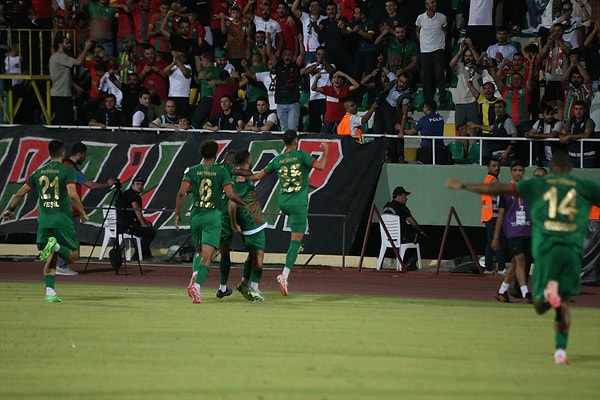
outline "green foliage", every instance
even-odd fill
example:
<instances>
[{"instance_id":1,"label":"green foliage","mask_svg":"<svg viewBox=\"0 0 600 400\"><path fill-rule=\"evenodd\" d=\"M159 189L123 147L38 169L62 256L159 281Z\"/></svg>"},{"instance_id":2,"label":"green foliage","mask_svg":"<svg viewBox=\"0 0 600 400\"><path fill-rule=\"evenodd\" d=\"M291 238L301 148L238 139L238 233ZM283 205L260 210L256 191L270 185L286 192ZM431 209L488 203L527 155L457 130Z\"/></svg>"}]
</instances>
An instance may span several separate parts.
<instances>
[{"instance_id":1,"label":"green foliage","mask_svg":"<svg viewBox=\"0 0 600 400\"><path fill-rule=\"evenodd\" d=\"M573 325L568 352L573 366L553 365L553 315L536 316L531 306L490 302L440 301L376 297L296 294L283 299L277 292L264 293L266 302L248 302L237 293L226 299L216 299L214 289L203 290L204 304L192 305L184 286L180 289L165 288L61 284L56 286L64 304L45 304L42 284L0 283L0 398L71 399L457 399L596 399L600 390L600 309L572 308Z\"/></svg>"}]
</instances>

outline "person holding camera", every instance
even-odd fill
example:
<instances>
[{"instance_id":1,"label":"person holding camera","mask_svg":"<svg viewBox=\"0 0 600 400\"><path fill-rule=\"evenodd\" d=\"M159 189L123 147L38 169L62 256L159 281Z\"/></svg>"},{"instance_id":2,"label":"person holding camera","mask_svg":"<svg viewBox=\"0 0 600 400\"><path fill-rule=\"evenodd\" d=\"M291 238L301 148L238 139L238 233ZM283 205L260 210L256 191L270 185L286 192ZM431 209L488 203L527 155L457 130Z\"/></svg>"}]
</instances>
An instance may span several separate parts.
<instances>
[{"instance_id":1,"label":"person holding camera","mask_svg":"<svg viewBox=\"0 0 600 400\"><path fill-rule=\"evenodd\" d=\"M301 75L308 75L309 81L310 93L308 105L308 117L309 121L308 132L320 132L322 127L326 110L326 96L322 93L316 90L312 89L313 83L317 80L317 86L322 87L330 83L336 67L333 63L332 65L327 58L327 49L323 46L319 46L316 50L316 60L307 64L300 72Z\"/></svg>"},{"instance_id":2,"label":"person holding camera","mask_svg":"<svg viewBox=\"0 0 600 400\"><path fill-rule=\"evenodd\" d=\"M571 52L571 44L562 39L565 29L562 23L554 23L546 42L539 52L539 60L546 60L544 74L546 79L544 95L546 103L551 106L558 108L558 120L564 120L564 92L560 83L560 78L569 65L569 56Z\"/></svg>"},{"instance_id":3,"label":"person holding camera","mask_svg":"<svg viewBox=\"0 0 600 400\"><path fill-rule=\"evenodd\" d=\"M142 255L135 254L133 259L152 259L153 257L149 246L157 234L151 222L145 219L142 212L143 205L141 195L144 189L145 179L139 176L135 176L131 183L131 187L122 193L118 198L116 206L117 208L117 228L119 233L128 233L141 238Z\"/></svg>"},{"instance_id":4,"label":"person holding camera","mask_svg":"<svg viewBox=\"0 0 600 400\"><path fill-rule=\"evenodd\" d=\"M76 174L76 192L80 199L82 199L84 186L92 190L105 189L109 188L119 181L113 178L109 178L103 183L93 181L87 178L82 171L80 171L78 166L82 165L86 159L87 153L87 146L83 143L80 142L73 145L70 157L63 160L62 164L74 169ZM67 265L67 261L58 255L56 271L56 275L73 276L78 275L78 272L74 271ZM79 238L79 225L81 215L74 206L73 209L73 221L76 234Z\"/></svg>"}]
</instances>

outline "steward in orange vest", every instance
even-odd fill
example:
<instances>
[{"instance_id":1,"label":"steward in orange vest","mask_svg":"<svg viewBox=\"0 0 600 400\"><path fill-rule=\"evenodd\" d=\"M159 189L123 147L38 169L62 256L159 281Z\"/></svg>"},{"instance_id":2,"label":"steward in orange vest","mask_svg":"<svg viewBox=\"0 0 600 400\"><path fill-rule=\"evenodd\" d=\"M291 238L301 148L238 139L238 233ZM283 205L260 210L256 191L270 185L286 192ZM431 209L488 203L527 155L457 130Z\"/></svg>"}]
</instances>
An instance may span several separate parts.
<instances>
[{"instance_id":1,"label":"steward in orange vest","mask_svg":"<svg viewBox=\"0 0 600 400\"><path fill-rule=\"evenodd\" d=\"M346 113L340 122L337 127L337 134L341 136L344 135L348 135L355 139L358 143L363 143L361 124L367 123L378 106L377 101L373 103L370 108L362 117L357 115L357 104L352 100L348 100L344 102L344 108Z\"/></svg>"}]
</instances>

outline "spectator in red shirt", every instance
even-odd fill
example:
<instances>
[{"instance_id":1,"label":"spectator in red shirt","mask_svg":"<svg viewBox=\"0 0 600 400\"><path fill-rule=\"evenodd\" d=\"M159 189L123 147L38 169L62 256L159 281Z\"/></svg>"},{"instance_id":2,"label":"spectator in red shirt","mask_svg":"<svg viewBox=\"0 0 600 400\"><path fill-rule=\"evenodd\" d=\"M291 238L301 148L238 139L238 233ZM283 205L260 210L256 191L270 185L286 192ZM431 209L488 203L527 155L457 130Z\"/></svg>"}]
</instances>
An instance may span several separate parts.
<instances>
[{"instance_id":1,"label":"spectator in red shirt","mask_svg":"<svg viewBox=\"0 0 600 400\"><path fill-rule=\"evenodd\" d=\"M148 107L148 114L149 120L153 120L158 116L162 114L168 94L167 85L167 78L163 71L168 65L167 61L157 58L155 49L150 45L146 45L144 49L144 59L136 65L136 69L142 83L142 86L149 90L154 100L152 104Z\"/></svg>"},{"instance_id":2,"label":"spectator in red shirt","mask_svg":"<svg viewBox=\"0 0 600 400\"><path fill-rule=\"evenodd\" d=\"M291 15L291 11L289 5L282 1L277 7L278 21L282 30L283 42L283 47L280 52L286 49L290 50L294 58L299 54L298 43L297 36L298 38L299 31L297 23Z\"/></svg>"},{"instance_id":3,"label":"spectator in red shirt","mask_svg":"<svg viewBox=\"0 0 600 400\"><path fill-rule=\"evenodd\" d=\"M316 87L321 74L316 75L311 88L313 90L321 93L326 96L326 107L323 124L321 129L321 133L326 133L337 134L337 126L345 114L345 109L343 103L344 99L348 97L351 92L359 88L360 84L353 78L347 74L341 71L336 71L332 78L332 84L321 87ZM351 85L344 85L344 78L348 80Z\"/></svg>"}]
</instances>

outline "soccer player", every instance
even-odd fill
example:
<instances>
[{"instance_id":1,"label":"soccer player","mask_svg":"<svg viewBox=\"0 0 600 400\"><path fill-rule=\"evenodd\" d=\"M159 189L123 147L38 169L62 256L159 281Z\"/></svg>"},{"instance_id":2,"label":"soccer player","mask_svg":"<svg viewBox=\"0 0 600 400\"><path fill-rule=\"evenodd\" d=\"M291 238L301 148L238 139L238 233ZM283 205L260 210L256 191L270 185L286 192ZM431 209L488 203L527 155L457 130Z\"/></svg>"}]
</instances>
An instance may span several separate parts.
<instances>
[{"instance_id":1,"label":"soccer player","mask_svg":"<svg viewBox=\"0 0 600 400\"><path fill-rule=\"evenodd\" d=\"M202 143L200 147L200 153L203 158L202 163L186 168L176 199L175 214L175 228L179 229L181 208L187 192L191 190L194 200L194 204L191 213L191 237L196 250L193 260L193 272L188 287L188 293L194 304L201 304L201 286L206 279L214 252L220 243L222 220L222 212L217 206L224 192L228 198L241 205L245 205L242 199L233 192L231 179L229 174L225 168L215 164L218 147L216 141L208 140Z\"/></svg>"},{"instance_id":2,"label":"soccer player","mask_svg":"<svg viewBox=\"0 0 600 400\"><path fill-rule=\"evenodd\" d=\"M539 178L524 180L516 183L488 185L474 184L464 184L451 178L445 185L451 189L466 189L475 193L504 194L512 194L526 200L530 211L532 226L532 251L536 266L534 270L532 289L535 310L541 315L551 308L555 308L555 348L554 359L556 364L570 364L566 352L570 322L570 314L568 304L570 297L580 292L580 275L583 252L583 242L587 232L588 218L592 205L600 203L600 182L580 179L569 175L572 168L568 155L563 152L554 153L550 166L550 174Z\"/></svg>"},{"instance_id":3,"label":"soccer player","mask_svg":"<svg viewBox=\"0 0 600 400\"><path fill-rule=\"evenodd\" d=\"M287 252L285 265L281 274L277 276L280 292L285 297L288 293L288 281L289 275L297 258L303 237L307 227L309 173L312 168L323 170L327 164L328 148L324 142L320 146L323 152L320 158L316 160L306 151L298 150L298 136L295 130L286 130L283 135L283 140L285 147L284 152L275 157L266 167L259 172L251 175L248 179L254 181L262 179L272 172L277 172L280 187L279 200L279 207L282 213L288 215L291 232L291 241Z\"/></svg>"},{"instance_id":4,"label":"soccer player","mask_svg":"<svg viewBox=\"0 0 600 400\"><path fill-rule=\"evenodd\" d=\"M69 263L74 262L78 257L78 243L72 218L73 214L72 205L79 214L82 222L86 222L90 219L83 207L76 188L77 177L74 169L62 164L67 152L64 143L58 140L51 140L48 146L50 161L39 168L34 172L12 198L7 209L2 213L2 218L10 218L14 215L16 208L26 194L32 190L36 190L38 195L38 226L36 243L41 252L39 256L40 260L45 261L43 272L46 289L45 301L49 303L61 302L54 289L57 259L57 254Z\"/></svg>"},{"instance_id":5,"label":"soccer player","mask_svg":"<svg viewBox=\"0 0 600 400\"><path fill-rule=\"evenodd\" d=\"M220 299L231 295L232 291L227 285L231 267L230 246L233 234L231 220L229 215L228 206L229 200L224 192L216 206L222 212L221 233L219 248L220 258L219 264L220 278L220 284L215 297ZM235 164L235 150L230 150L224 154L223 162L217 163L227 171L230 180Z\"/></svg>"},{"instance_id":6,"label":"soccer player","mask_svg":"<svg viewBox=\"0 0 600 400\"><path fill-rule=\"evenodd\" d=\"M72 148L70 157L63 160L63 164L68 166L74 169L77 177L76 186L77 192L80 198L82 197L83 185L93 190L98 189L106 189L111 187L117 181L113 178L108 178L106 182L102 183L93 181L87 178L82 171L79 170L78 166L83 164L87 156L87 147L84 143L78 142ZM72 270L63 259L59 255L57 262L56 275L64 275L71 276L78 275L78 272ZM74 208L73 216L75 229L77 234L79 228L78 223L79 215Z\"/></svg>"},{"instance_id":7,"label":"soccer player","mask_svg":"<svg viewBox=\"0 0 600 400\"><path fill-rule=\"evenodd\" d=\"M245 248L250 252L243 266L242 279L237 289L245 298L251 301L265 301L259 289L259 284L262 276L265 244L265 231L266 224L261 206L257 199L255 187L253 183L246 180L241 182L235 182L233 188L235 193L239 195L248 206L247 209L237 207L236 203L229 201L229 212L232 230L241 233ZM236 168L249 171L252 164L251 154L245 148L236 152L235 156ZM251 277L252 283L248 285Z\"/></svg>"}]
</instances>

